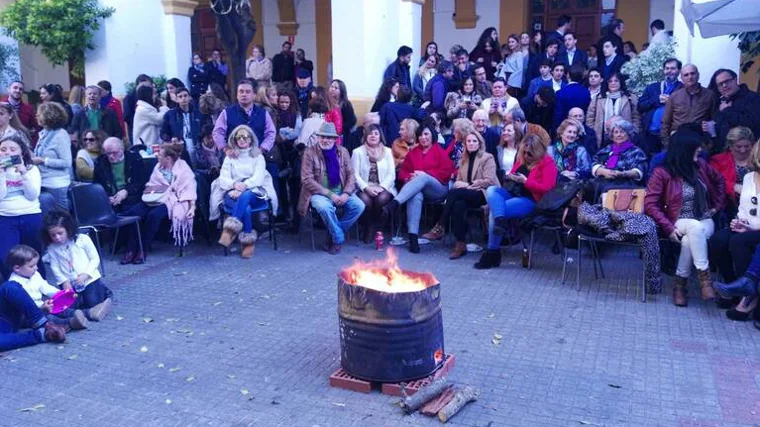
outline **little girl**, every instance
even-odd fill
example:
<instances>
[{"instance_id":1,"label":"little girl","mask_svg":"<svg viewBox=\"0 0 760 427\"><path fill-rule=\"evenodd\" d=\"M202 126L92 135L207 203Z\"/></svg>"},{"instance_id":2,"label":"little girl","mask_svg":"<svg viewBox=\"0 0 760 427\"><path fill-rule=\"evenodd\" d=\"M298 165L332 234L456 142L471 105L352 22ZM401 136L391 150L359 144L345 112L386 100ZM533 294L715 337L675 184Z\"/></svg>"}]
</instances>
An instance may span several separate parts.
<instances>
[{"instance_id":1,"label":"little girl","mask_svg":"<svg viewBox=\"0 0 760 427\"><path fill-rule=\"evenodd\" d=\"M105 318L110 308L112 292L102 283L99 268L100 260L99 255L93 243L87 235L78 233L78 228L74 220L68 212L57 210L50 212L45 219L43 237L47 246L50 264L55 279L55 283L65 290L73 289L77 294L77 308L82 309L89 320L99 321Z\"/></svg>"}]
</instances>

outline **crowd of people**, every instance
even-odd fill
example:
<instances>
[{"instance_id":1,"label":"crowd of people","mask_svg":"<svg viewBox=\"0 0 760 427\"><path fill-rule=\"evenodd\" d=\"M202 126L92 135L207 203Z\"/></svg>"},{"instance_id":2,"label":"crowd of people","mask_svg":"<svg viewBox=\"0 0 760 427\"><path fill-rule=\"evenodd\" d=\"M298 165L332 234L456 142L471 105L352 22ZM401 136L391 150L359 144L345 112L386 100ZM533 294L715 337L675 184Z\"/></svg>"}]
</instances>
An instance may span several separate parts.
<instances>
[{"instance_id":1,"label":"crowd of people","mask_svg":"<svg viewBox=\"0 0 760 427\"><path fill-rule=\"evenodd\" d=\"M36 108L23 100L24 82L12 82L0 107L0 252L5 283L0 290L0 351L44 341L63 341L67 328L81 329L106 316L112 295L98 274L99 256L88 236L78 230L70 188L81 184L101 187L114 213L140 218L140 225L123 234L125 248L121 264L143 264L154 240L165 228L178 247L190 243L196 223L218 221L221 246L240 244L242 258L253 258L256 240L269 221L297 233L303 217L310 215L324 223L327 233L324 250L332 255L341 252L348 231L358 222L364 244L391 225L395 243L405 242L398 234L404 212L409 252L421 253L421 245L452 233L455 241L450 260L467 255L468 216L475 211L487 224L487 244L474 268L487 269L501 266L502 246L518 243L529 219L570 182L587 204L600 206L607 191L623 189L647 189L639 215L653 222L660 236L679 248L674 277L673 303L687 306L687 280L696 269L703 300L716 299L732 319L747 320L756 307L760 269L758 202L760 195L760 96L739 83L736 73L728 69L716 70L707 88L700 85L698 68L672 57L663 63L662 81L650 82L641 96L629 91L621 65L639 54L631 42L623 43L624 22L616 18L603 38L584 52L578 48L570 16L561 16L554 32L510 34L502 45L496 28L486 29L471 52L456 44L445 55L430 41L415 71L411 66L412 49L403 45L385 71L374 103L359 125L344 82L336 78L326 87L313 85L313 63L286 41L271 61L259 45L245 65L247 78L235 83L231 102L226 91L228 68L217 50L206 63L196 54L187 75L188 87L178 78L169 79L162 92L148 75L137 76L134 89L121 101L113 97L109 81L71 89L67 102L59 85L39 87L41 102ZM50 281L81 296L73 307L53 315L51 297L59 291ZM668 41L662 20L651 23L654 44ZM431 228L421 235L425 205L436 207ZM723 281L713 283L711 270L717 270Z\"/></svg>"}]
</instances>

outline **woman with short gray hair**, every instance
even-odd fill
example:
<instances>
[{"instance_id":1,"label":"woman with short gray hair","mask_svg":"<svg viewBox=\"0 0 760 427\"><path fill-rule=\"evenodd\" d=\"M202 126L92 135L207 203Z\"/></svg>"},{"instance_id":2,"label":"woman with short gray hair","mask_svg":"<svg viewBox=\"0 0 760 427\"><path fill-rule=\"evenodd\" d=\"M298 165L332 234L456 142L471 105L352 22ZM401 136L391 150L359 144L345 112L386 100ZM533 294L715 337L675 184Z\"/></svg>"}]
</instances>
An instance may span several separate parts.
<instances>
[{"instance_id":1,"label":"woman with short gray hair","mask_svg":"<svg viewBox=\"0 0 760 427\"><path fill-rule=\"evenodd\" d=\"M597 178L594 199L608 189L619 188L643 187L647 169L647 161L646 154L632 142L635 138L635 128L628 120L621 119L614 122L611 127L612 143L598 151L594 157L592 164L592 175Z\"/></svg>"}]
</instances>

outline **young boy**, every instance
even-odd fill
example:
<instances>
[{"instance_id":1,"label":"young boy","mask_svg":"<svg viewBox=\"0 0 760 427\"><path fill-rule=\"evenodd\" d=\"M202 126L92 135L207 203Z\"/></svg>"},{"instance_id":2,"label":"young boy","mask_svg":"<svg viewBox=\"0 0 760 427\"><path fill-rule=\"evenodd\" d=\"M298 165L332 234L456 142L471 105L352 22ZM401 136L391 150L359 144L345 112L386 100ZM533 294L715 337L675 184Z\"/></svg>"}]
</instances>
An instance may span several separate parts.
<instances>
[{"instance_id":1,"label":"young boy","mask_svg":"<svg viewBox=\"0 0 760 427\"><path fill-rule=\"evenodd\" d=\"M13 272L8 281L20 284L38 308L45 313L48 320L55 324L69 327L73 329L86 329L89 325L89 321L81 310L68 309L55 315L49 313L53 307L52 297L61 290L49 284L37 271L37 263L39 259L39 253L34 249L26 245L17 245L11 249L8 257L7 266ZM43 295L48 298L43 301Z\"/></svg>"}]
</instances>

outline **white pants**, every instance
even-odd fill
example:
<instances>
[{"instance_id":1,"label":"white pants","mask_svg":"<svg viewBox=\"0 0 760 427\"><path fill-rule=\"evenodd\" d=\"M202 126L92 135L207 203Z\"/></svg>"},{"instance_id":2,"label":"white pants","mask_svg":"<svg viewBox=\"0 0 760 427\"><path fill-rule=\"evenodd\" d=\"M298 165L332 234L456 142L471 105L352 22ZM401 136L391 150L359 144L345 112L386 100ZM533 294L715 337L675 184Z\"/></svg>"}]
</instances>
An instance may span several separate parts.
<instances>
[{"instance_id":1,"label":"white pants","mask_svg":"<svg viewBox=\"0 0 760 427\"><path fill-rule=\"evenodd\" d=\"M681 249L676 274L680 277L687 278L691 275L692 265L699 270L706 270L709 268L708 251L708 239L714 234L714 223L712 219L699 220L691 219L678 219L675 223L676 230L682 234L681 245Z\"/></svg>"}]
</instances>

